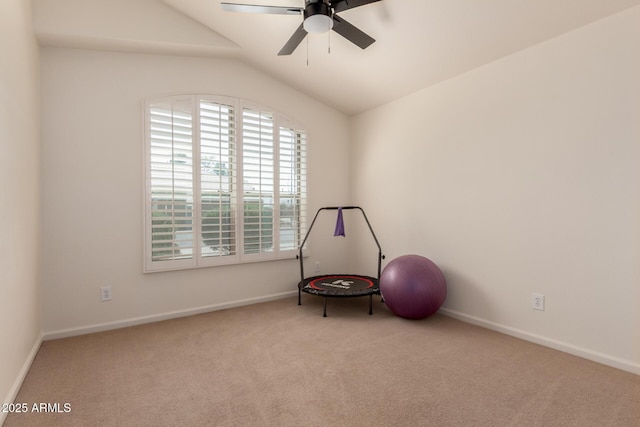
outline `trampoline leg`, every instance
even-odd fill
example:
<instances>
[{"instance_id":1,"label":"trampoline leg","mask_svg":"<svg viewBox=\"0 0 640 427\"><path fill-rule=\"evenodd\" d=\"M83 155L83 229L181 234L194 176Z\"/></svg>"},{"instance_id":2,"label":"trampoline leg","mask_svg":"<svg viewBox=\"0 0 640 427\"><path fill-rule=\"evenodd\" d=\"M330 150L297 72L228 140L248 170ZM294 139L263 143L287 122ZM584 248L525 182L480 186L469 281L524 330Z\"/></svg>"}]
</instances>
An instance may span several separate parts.
<instances>
[{"instance_id":1,"label":"trampoline leg","mask_svg":"<svg viewBox=\"0 0 640 427\"><path fill-rule=\"evenodd\" d=\"M324 306L323 317L327 317L326 311L327 303L327 298L325 297L323 298L324 302Z\"/></svg>"},{"instance_id":2,"label":"trampoline leg","mask_svg":"<svg viewBox=\"0 0 640 427\"><path fill-rule=\"evenodd\" d=\"M369 295L369 315L370 315L374 314L372 312L372 296L374 295Z\"/></svg>"},{"instance_id":3,"label":"trampoline leg","mask_svg":"<svg viewBox=\"0 0 640 427\"><path fill-rule=\"evenodd\" d=\"M298 294L298 305L301 305L301 291L299 287Z\"/></svg>"}]
</instances>

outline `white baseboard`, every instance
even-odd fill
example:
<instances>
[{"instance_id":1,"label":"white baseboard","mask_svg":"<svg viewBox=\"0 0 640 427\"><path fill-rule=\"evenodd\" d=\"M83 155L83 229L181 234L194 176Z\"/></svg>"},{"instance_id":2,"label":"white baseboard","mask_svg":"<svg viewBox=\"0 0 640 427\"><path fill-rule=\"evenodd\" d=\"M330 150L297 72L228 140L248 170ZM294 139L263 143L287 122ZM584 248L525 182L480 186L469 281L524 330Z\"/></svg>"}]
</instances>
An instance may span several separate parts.
<instances>
[{"instance_id":1,"label":"white baseboard","mask_svg":"<svg viewBox=\"0 0 640 427\"><path fill-rule=\"evenodd\" d=\"M176 318L184 317L194 315L231 308L271 301L285 298L297 295L297 291L287 291L287 292L252 298L194 308L151 315L98 324L89 325L80 327L54 331L48 331L43 333L43 340L49 340L81 335L133 326Z\"/></svg>"},{"instance_id":2,"label":"white baseboard","mask_svg":"<svg viewBox=\"0 0 640 427\"><path fill-rule=\"evenodd\" d=\"M5 399L1 403L13 403L26 377L42 343L44 335L40 334L34 343L31 350L26 359L13 385L9 391ZM8 414L4 412L0 411L0 426L3 425Z\"/></svg>"},{"instance_id":3,"label":"white baseboard","mask_svg":"<svg viewBox=\"0 0 640 427\"><path fill-rule=\"evenodd\" d=\"M538 335L514 328L448 309L442 308L438 311L447 316L505 334L554 349L612 367L638 375L640 375L640 365L636 363L611 356Z\"/></svg>"}]
</instances>

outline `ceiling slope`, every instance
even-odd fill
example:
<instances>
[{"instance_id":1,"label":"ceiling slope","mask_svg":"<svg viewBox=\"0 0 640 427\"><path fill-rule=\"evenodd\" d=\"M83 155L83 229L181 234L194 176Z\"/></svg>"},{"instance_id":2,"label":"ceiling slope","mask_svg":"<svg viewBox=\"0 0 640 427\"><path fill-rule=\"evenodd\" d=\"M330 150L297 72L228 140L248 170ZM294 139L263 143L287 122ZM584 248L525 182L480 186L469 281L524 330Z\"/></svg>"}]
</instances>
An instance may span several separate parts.
<instances>
[{"instance_id":1,"label":"ceiling slope","mask_svg":"<svg viewBox=\"0 0 640 427\"><path fill-rule=\"evenodd\" d=\"M34 0L34 20L37 36L42 44L207 56L233 56L348 115L356 114L494 61L631 7L640 5L640 0L386 0L345 11L339 15L377 41L363 51L334 32L308 36L290 56L276 55L302 21L300 16L251 14L224 12L217 0ZM236 0L241 3L294 7L302 7L305 0Z\"/></svg>"},{"instance_id":2,"label":"ceiling slope","mask_svg":"<svg viewBox=\"0 0 640 427\"><path fill-rule=\"evenodd\" d=\"M244 14L223 12L217 0L162 0L168 4L232 40L241 47L240 55L245 61L338 109L348 114L356 114L504 57L638 4L639 0L385 0L349 10L340 15L375 39L375 43L365 50L361 50L336 34L309 36L291 56L283 57L276 54L300 23L301 17L295 16ZM304 0L263 0L254 2L266 5L301 6Z\"/></svg>"}]
</instances>

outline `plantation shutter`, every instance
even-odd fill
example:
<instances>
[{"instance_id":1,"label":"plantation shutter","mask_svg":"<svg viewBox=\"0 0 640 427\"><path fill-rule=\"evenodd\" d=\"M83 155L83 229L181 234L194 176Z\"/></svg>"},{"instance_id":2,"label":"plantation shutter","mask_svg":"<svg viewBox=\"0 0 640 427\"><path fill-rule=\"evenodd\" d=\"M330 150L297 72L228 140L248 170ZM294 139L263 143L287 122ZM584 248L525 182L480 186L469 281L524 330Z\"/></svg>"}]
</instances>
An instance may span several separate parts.
<instances>
[{"instance_id":1,"label":"plantation shutter","mask_svg":"<svg viewBox=\"0 0 640 427\"><path fill-rule=\"evenodd\" d=\"M306 232L306 133L293 128L279 127L279 216L280 220L279 239L279 251L294 251L298 249Z\"/></svg>"},{"instance_id":2,"label":"plantation shutter","mask_svg":"<svg viewBox=\"0 0 640 427\"><path fill-rule=\"evenodd\" d=\"M203 242L200 255L205 258L220 257L231 257L237 255L236 240L237 236L236 225L236 212L237 194L236 189L235 106L225 104L210 100L202 99L200 103L200 202L201 233Z\"/></svg>"},{"instance_id":3,"label":"plantation shutter","mask_svg":"<svg viewBox=\"0 0 640 427\"><path fill-rule=\"evenodd\" d=\"M149 134L148 193L148 200L151 216L150 227L147 231L150 235L150 257L152 262L192 259L194 246L193 231L193 117L190 99L174 99L176 100L150 105L148 112Z\"/></svg>"},{"instance_id":4,"label":"plantation shutter","mask_svg":"<svg viewBox=\"0 0 640 427\"><path fill-rule=\"evenodd\" d=\"M273 252L274 222L274 194L275 175L274 126L273 113L244 108L242 125L243 199L243 254L248 255L269 252Z\"/></svg>"}]
</instances>

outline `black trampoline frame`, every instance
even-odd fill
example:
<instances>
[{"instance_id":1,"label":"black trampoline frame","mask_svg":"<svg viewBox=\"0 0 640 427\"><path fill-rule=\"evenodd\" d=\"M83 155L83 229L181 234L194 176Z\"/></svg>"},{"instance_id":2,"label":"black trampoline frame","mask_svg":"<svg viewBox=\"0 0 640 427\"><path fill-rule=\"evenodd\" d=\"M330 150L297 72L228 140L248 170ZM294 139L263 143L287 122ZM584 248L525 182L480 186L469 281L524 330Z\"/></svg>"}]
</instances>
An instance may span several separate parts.
<instances>
[{"instance_id":1,"label":"black trampoline frame","mask_svg":"<svg viewBox=\"0 0 640 427\"><path fill-rule=\"evenodd\" d=\"M321 207L316 213L299 249L299 253L297 256L300 262L300 272L301 280L298 284L298 305L301 305L301 292L323 297L323 317L327 317L326 310L328 297L339 298L369 296L369 315L373 315L373 295L380 295L379 282L381 271L382 261L384 258L381 247L370 223L363 209L358 206L344 206L342 207ZM328 210L359 210L362 214L378 249L377 278L355 274L332 274L315 276L305 279L304 271L303 248L321 211ZM310 288L309 284L323 278L335 278L338 277L350 277L372 282L374 286L359 290L345 290L338 288L328 290L316 289Z\"/></svg>"}]
</instances>

